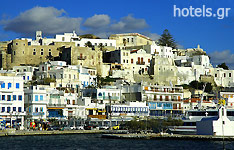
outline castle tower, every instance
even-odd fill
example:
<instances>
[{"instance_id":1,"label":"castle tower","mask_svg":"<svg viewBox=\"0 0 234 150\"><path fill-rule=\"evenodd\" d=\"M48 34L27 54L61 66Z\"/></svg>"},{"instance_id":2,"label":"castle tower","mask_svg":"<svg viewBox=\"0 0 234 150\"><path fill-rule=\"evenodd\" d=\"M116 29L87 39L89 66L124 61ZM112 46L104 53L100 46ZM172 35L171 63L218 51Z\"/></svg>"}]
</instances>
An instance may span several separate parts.
<instances>
[{"instance_id":1,"label":"castle tower","mask_svg":"<svg viewBox=\"0 0 234 150\"><path fill-rule=\"evenodd\" d=\"M42 31L36 31L36 41L40 41L38 40L42 39Z\"/></svg>"}]
</instances>

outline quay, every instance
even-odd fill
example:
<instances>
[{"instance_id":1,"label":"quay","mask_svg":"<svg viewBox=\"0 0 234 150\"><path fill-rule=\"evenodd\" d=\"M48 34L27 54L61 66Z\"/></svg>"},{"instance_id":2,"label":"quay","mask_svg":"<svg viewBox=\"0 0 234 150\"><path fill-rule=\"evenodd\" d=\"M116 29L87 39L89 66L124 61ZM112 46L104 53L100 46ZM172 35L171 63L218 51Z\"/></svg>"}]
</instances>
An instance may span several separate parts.
<instances>
[{"instance_id":1,"label":"quay","mask_svg":"<svg viewBox=\"0 0 234 150\"><path fill-rule=\"evenodd\" d=\"M102 138L121 139L155 139L160 140L164 139L179 140L205 140L222 141L222 140L229 141L234 141L234 136L220 136L202 135L182 135L176 134L172 135L166 134L168 135L162 135L154 133L151 133L147 134L104 134L103 133Z\"/></svg>"},{"instance_id":2,"label":"quay","mask_svg":"<svg viewBox=\"0 0 234 150\"><path fill-rule=\"evenodd\" d=\"M14 130L8 129L10 130L1 130L0 133L0 137L9 136L29 136L46 135L57 135L74 134L101 134L108 133L108 131L102 130L73 130L57 131L58 130L50 131L42 131L36 130L36 131L20 130Z\"/></svg>"}]
</instances>

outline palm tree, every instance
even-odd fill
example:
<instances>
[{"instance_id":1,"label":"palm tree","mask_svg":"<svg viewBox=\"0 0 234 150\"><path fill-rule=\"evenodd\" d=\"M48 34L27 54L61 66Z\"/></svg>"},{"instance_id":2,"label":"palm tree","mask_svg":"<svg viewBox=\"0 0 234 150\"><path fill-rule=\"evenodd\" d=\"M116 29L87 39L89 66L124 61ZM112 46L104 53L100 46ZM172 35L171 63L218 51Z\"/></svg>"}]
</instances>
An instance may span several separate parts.
<instances>
[{"instance_id":1,"label":"palm tree","mask_svg":"<svg viewBox=\"0 0 234 150\"><path fill-rule=\"evenodd\" d=\"M53 56L50 54L46 56L46 60L47 59L51 61L55 60L54 59L54 56Z\"/></svg>"}]
</instances>

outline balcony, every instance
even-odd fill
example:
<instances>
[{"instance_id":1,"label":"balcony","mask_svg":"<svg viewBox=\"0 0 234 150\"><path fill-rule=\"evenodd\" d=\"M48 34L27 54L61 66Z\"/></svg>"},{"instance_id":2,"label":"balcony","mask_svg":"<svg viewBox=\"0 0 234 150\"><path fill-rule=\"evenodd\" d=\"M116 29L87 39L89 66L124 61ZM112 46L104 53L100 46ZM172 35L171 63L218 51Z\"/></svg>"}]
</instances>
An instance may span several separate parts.
<instances>
[{"instance_id":1,"label":"balcony","mask_svg":"<svg viewBox=\"0 0 234 150\"><path fill-rule=\"evenodd\" d=\"M66 107L66 104L48 104L47 107Z\"/></svg>"},{"instance_id":2,"label":"balcony","mask_svg":"<svg viewBox=\"0 0 234 150\"><path fill-rule=\"evenodd\" d=\"M42 116L46 113L42 112L33 112L32 115L35 116Z\"/></svg>"},{"instance_id":3,"label":"balcony","mask_svg":"<svg viewBox=\"0 0 234 150\"><path fill-rule=\"evenodd\" d=\"M80 60L85 60L86 58L86 56L77 56L77 59Z\"/></svg>"},{"instance_id":4,"label":"balcony","mask_svg":"<svg viewBox=\"0 0 234 150\"><path fill-rule=\"evenodd\" d=\"M106 115L88 115L89 118L95 118L102 119L106 119Z\"/></svg>"},{"instance_id":5,"label":"balcony","mask_svg":"<svg viewBox=\"0 0 234 150\"><path fill-rule=\"evenodd\" d=\"M143 62L139 61L141 62L137 61L136 64L139 65L145 65L145 62Z\"/></svg>"}]
</instances>

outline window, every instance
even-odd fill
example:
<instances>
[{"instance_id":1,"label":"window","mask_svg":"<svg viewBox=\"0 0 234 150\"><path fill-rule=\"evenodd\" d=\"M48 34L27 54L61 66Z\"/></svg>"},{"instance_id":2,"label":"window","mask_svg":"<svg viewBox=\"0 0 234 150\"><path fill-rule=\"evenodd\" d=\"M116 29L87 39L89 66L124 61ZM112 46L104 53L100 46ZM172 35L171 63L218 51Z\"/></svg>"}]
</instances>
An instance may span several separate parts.
<instances>
[{"instance_id":1,"label":"window","mask_svg":"<svg viewBox=\"0 0 234 150\"><path fill-rule=\"evenodd\" d=\"M40 100L43 101L43 95L40 95Z\"/></svg>"},{"instance_id":2,"label":"window","mask_svg":"<svg viewBox=\"0 0 234 150\"><path fill-rule=\"evenodd\" d=\"M70 100L67 100L67 104L70 104Z\"/></svg>"},{"instance_id":3,"label":"window","mask_svg":"<svg viewBox=\"0 0 234 150\"><path fill-rule=\"evenodd\" d=\"M148 59L148 63L150 63L150 59Z\"/></svg>"},{"instance_id":4,"label":"window","mask_svg":"<svg viewBox=\"0 0 234 150\"><path fill-rule=\"evenodd\" d=\"M41 52L41 55L43 55L43 52Z\"/></svg>"},{"instance_id":5,"label":"window","mask_svg":"<svg viewBox=\"0 0 234 150\"><path fill-rule=\"evenodd\" d=\"M215 74L215 77L217 77L217 74Z\"/></svg>"},{"instance_id":6,"label":"window","mask_svg":"<svg viewBox=\"0 0 234 150\"><path fill-rule=\"evenodd\" d=\"M12 110L11 109L10 107L7 107L7 111L8 113Z\"/></svg>"},{"instance_id":7,"label":"window","mask_svg":"<svg viewBox=\"0 0 234 150\"><path fill-rule=\"evenodd\" d=\"M65 37L62 37L62 41L65 41Z\"/></svg>"},{"instance_id":8,"label":"window","mask_svg":"<svg viewBox=\"0 0 234 150\"><path fill-rule=\"evenodd\" d=\"M38 112L38 107L35 107L35 112Z\"/></svg>"},{"instance_id":9,"label":"window","mask_svg":"<svg viewBox=\"0 0 234 150\"><path fill-rule=\"evenodd\" d=\"M128 52L126 52L126 56L128 56Z\"/></svg>"},{"instance_id":10,"label":"window","mask_svg":"<svg viewBox=\"0 0 234 150\"><path fill-rule=\"evenodd\" d=\"M126 60L127 62L128 64L128 60Z\"/></svg>"},{"instance_id":11,"label":"window","mask_svg":"<svg viewBox=\"0 0 234 150\"><path fill-rule=\"evenodd\" d=\"M2 112L5 112L5 107L2 107Z\"/></svg>"},{"instance_id":12,"label":"window","mask_svg":"<svg viewBox=\"0 0 234 150\"><path fill-rule=\"evenodd\" d=\"M8 83L8 88L9 90L12 86L12 83Z\"/></svg>"},{"instance_id":13,"label":"window","mask_svg":"<svg viewBox=\"0 0 234 150\"><path fill-rule=\"evenodd\" d=\"M5 83L2 83L1 86L1 88L5 88Z\"/></svg>"},{"instance_id":14,"label":"window","mask_svg":"<svg viewBox=\"0 0 234 150\"><path fill-rule=\"evenodd\" d=\"M232 77L231 73L229 73L229 77Z\"/></svg>"},{"instance_id":15,"label":"window","mask_svg":"<svg viewBox=\"0 0 234 150\"><path fill-rule=\"evenodd\" d=\"M131 63L133 64L133 59L131 59Z\"/></svg>"},{"instance_id":16,"label":"window","mask_svg":"<svg viewBox=\"0 0 234 150\"><path fill-rule=\"evenodd\" d=\"M226 73L224 73L224 77L226 77Z\"/></svg>"},{"instance_id":17,"label":"window","mask_svg":"<svg viewBox=\"0 0 234 150\"><path fill-rule=\"evenodd\" d=\"M5 100L5 95L2 95L2 100Z\"/></svg>"},{"instance_id":18,"label":"window","mask_svg":"<svg viewBox=\"0 0 234 150\"><path fill-rule=\"evenodd\" d=\"M38 95L35 95L35 101L38 101Z\"/></svg>"},{"instance_id":19,"label":"window","mask_svg":"<svg viewBox=\"0 0 234 150\"><path fill-rule=\"evenodd\" d=\"M7 101L11 101L11 95L7 95Z\"/></svg>"},{"instance_id":20,"label":"window","mask_svg":"<svg viewBox=\"0 0 234 150\"><path fill-rule=\"evenodd\" d=\"M23 76L23 80L25 80L25 76Z\"/></svg>"},{"instance_id":21,"label":"window","mask_svg":"<svg viewBox=\"0 0 234 150\"><path fill-rule=\"evenodd\" d=\"M19 95L18 98L19 101L22 101L22 95Z\"/></svg>"},{"instance_id":22,"label":"window","mask_svg":"<svg viewBox=\"0 0 234 150\"><path fill-rule=\"evenodd\" d=\"M123 52L123 56L125 56L125 52Z\"/></svg>"},{"instance_id":23,"label":"window","mask_svg":"<svg viewBox=\"0 0 234 150\"><path fill-rule=\"evenodd\" d=\"M36 49L33 49L33 55L36 55Z\"/></svg>"},{"instance_id":24,"label":"window","mask_svg":"<svg viewBox=\"0 0 234 150\"><path fill-rule=\"evenodd\" d=\"M40 112L43 112L43 107L40 107Z\"/></svg>"},{"instance_id":25,"label":"window","mask_svg":"<svg viewBox=\"0 0 234 150\"><path fill-rule=\"evenodd\" d=\"M134 42L134 39L132 37L132 42Z\"/></svg>"},{"instance_id":26,"label":"window","mask_svg":"<svg viewBox=\"0 0 234 150\"><path fill-rule=\"evenodd\" d=\"M20 107L18 107L18 112L21 112L22 110L22 108Z\"/></svg>"},{"instance_id":27,"label":"window","mask_svg":"<svg viewBox=\"0 0 234 150\"><path fill-rule=\"evenodd\" d=\"M49 56L52 55L51 51L50 53L49 51Z\"/></svg>"},{"instance_id":28,"label":"window","mask_svg":"<svg viewBox=\"0 0 234 150\"><path fill-rule=\"evenodd\" d=\"M13 111L16 111L16 107L13 107Z\"/></svg>"},{"instance_id":29,"label":"window","mask_svg":"<svg viewBox=\"0 0 234 150\"><path fill-rule=\"evenodd\" d=\"M18 43L15 44L18 45Z\"/></svg>"},{"instance_id":30,"label":"window","mask_svg":"<svg viewBox=\"0 0 234 150\"><path fill-rule=\"evenodd\" d=\"M31 112L31 107L29 107L28 111Z\"/></svg>"},{"instance_id":31,"label":"window","mask_svg":"<svg viewBox=\"0 0 234 150\"><path fill-rule=\"evenodd\" d=\"M15 55L16 54L14 50L13 54Z\"/></svg>"},{"instance_id":32,"label":"window","mask_svg":"<svg viewBox=\"0 0 234 150\"><path fill-rule=\"evenodd\" d=\"M27 76L27 80L29 80L29 76Z\"/></svg>"},{"instance_id":33,"label":"window","mask_svg":"<svg viewBox=\"0 0 234 150\"><path fill-rule=\"evenodd\" d=\"M13 95L13 100L16 101L16 95Z\"/></svg>"},{"instance_id":34,"label":"window","mask_svg":"<svg viewBox=\"0 0 234 150\"><path fill-rule=\"evenodd\" d=\"M16 84L16 88L19 89L19 85L21 84L17 83Z\"/></svg>"}]
</instances>

